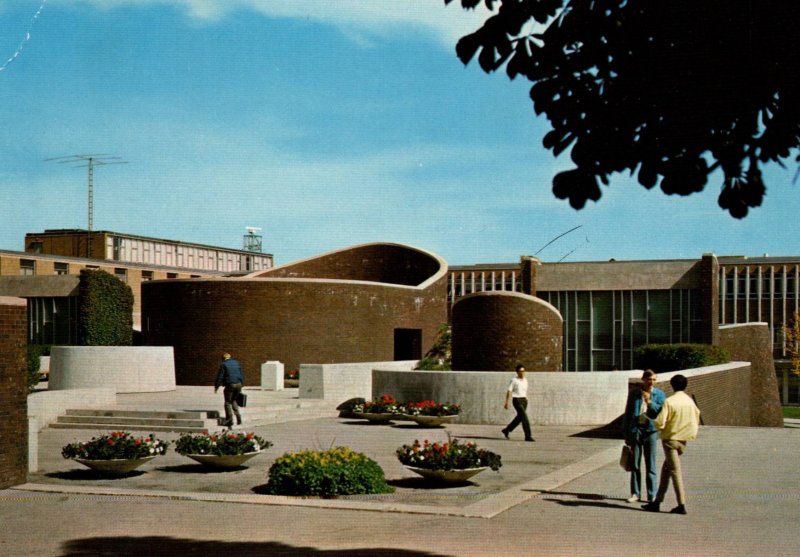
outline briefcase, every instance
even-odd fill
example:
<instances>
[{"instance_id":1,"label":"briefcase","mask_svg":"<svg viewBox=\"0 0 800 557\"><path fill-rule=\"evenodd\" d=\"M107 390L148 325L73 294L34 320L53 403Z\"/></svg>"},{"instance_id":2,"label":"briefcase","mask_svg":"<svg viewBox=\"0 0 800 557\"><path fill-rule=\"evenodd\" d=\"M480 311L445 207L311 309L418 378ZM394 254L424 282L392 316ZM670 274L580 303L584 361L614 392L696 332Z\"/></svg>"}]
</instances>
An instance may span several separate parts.
<instances>
[{"instance_id":1,"label":"briefcase","mask_svg":"<svg viewBox=\"0 0 800 557\"><path fill-rule=\"evenodd\" d=\"M237 394L236 399L236 404L240 407L246 407L247 401L247 395L241 392Z\"/></svg>"}]
</instances>

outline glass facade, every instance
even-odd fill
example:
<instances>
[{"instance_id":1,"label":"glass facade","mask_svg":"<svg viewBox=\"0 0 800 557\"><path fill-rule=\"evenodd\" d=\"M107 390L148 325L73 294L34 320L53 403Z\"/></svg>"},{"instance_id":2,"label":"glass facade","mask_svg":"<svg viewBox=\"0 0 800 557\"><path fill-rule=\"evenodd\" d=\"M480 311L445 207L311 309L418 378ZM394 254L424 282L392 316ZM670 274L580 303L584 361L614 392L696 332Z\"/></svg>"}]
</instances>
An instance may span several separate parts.
<instances>
[{"instance_id":1,"label":"glass facade","mask_svg":"<svg viewBox=\"0 0 800 557\"><path fill-rule=\"evenodd\" d=\"M28 344L69 345L77 344L77 312L78 298L73 296L66 297L46 297L28 298Z\"/></svg>"},{"instance_id":2,"label":"glass facade","mask_svg":"<svg viewBox=\"0 0 800 557\"><path fill-rule=\"evenodd\" d=\"M786 356L782 328L784 323L790 322L793 316L800 308L800 266L793 264L783 265L731 265L721 266L719 276L719 292L720 306L719 319L720 325L759 322L767 323L772 336L773 350L774 356L780 358Z\"/></svg>"},{"instance_id":3,"label":"glass facade","mask_svg":"<svg viewBox=\"0 0 800 557\"><path fill-rule=\"evenodd\" d=\"M536 295L557 308L564 319L564 371L605 371L634 368L633 350L640 345L652 343L666 343L699 342L702 322L697 301L698 293L692 289L675 289L671 290L562 291L540 292Z\"/></svg>"}]
</instances>

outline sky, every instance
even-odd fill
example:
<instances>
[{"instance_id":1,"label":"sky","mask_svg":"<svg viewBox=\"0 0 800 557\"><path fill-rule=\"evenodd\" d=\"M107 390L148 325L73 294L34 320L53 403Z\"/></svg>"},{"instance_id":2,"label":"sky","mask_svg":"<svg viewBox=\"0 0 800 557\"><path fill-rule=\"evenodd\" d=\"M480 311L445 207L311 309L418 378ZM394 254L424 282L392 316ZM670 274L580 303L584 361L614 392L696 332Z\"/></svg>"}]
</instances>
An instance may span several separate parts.
<instances>
[{"instance_id":1,"label":"sky","mask_svg":"<svg viewBox=\"0 0 800 557\"><path fill-rule=\"evenodd\" d=\"M366 242L399 242L432 251L454 265L515 262L523 255L537 255L543 262L691 258L703 255L800 255L796 242L800 201L794 168L766 167L767 197L745 220L734 220L716 204L722 177L713 174L703 193L681 198L642 188L627 175L615 175L600 201L577 211L550 193L553 174L571 167L567 154L555 158L541 146L548 122L534 114L527 94L531 83L483 73L475 63L465 67L454 54L457 38L477 28L485 15L433 0L0 0L0 249L22 251L26 232L87 227L87 168L45 159L80 154L102 154L127 164L97 166L94 173L93 228L240 249L247 227L260 227L264 249L279 265Z\"/></svg>"}]
</instances>

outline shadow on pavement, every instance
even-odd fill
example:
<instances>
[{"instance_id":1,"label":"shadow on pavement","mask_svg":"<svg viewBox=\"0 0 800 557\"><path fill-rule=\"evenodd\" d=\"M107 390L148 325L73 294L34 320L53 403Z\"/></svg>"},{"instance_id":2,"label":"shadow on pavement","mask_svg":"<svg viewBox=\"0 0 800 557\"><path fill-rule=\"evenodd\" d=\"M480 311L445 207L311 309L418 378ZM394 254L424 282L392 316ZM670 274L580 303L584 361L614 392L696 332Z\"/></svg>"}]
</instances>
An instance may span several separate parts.
<instances>
[{"instance_id":1,"label":"shadow on pavement","mask_svg":"<svg viewBox=\"0 0 800 557\"><path fill-rule=\"evenodd\" d=\"M195 555L229 555L239 557L317 556L322 557L449 557L443 554L388 548L339 549L327 550L289 545L277 542L233 542L185 539L159 536L135 537L108 537L73 539L64 544L62 557L94 557L99 555L134 556L149 555L153 557Z\"/></svg>"},{"instance_id":2,"label":"shadow on pavement","mask_svg":"<svg viewBox=\"0 0 800 557\"><path fill-rule=\"evenodd\" d=\"M124 475L116 476L105 476L95 471L87 469L73 469L73 470L54 472L44 474L44 476L51 478L65 480L122 480L143 475L146 471L132 471Z\"/></svg>"},{"instance_id":3,"label":"shadow on pavement","mask_svg":"<svg viewBox=\"0 0 800 557\"><path fill-rule=\"evenodd\" d=\"M552 491L547 491L537 498L543 501L554 502L567 507L584 507L607 508L621 510L629 510L640 511L639 506L632 506L622 499L614 497L608 497L602 494Z\"/></svg>"}]
</instances>

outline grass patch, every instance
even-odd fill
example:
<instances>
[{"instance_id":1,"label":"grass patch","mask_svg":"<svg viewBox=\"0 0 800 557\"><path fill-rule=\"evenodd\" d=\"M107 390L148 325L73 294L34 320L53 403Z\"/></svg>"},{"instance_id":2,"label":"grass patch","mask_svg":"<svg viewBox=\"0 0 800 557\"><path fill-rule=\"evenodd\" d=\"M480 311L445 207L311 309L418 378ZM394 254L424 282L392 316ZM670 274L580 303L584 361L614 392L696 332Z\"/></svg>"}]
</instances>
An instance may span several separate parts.
<instances>
[{"instance_id":1,"label":"grass patch","mask_svg":"<svg viewBox=\"0 0 800 557\"><path fill-rule=\"evenodd\" d=\"M782 409L784 418L796 419L800 419L800 407L795 407L784 406Z\"/></svg>"}]
</instances>

